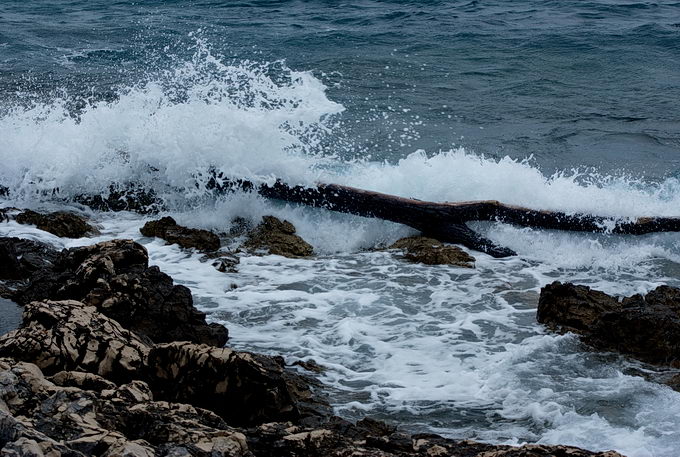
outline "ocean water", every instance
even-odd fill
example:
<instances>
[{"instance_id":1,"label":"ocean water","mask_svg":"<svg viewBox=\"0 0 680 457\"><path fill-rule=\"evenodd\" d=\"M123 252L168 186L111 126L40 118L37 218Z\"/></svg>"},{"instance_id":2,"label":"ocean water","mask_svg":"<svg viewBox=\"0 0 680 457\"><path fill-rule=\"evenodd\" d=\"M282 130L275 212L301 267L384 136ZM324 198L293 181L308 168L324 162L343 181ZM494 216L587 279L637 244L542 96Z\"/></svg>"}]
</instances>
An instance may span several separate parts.
<instances>
[{"instance_id":1,"label":"ocean water","mask_svg":"<svg viewBox=\"0 0 680 457\"><path fill-rule=\"evenodd\" d=\"M572 335L552 335L534 321L539 289L554 279L584 284L618 295L642 294L661 284L680 286L680 237L676 234L655 234L638 237L541 231L491 223L474 224L484 235L518 252L516 258L494 259L477 252L476 270L406 264L391 252L371 250L414 232L396 224L267 201L251 194L211 195L205 187L211 169L261 182L281 178L292 183L334 182L432 201L494 199L530 207L622 217L680 215L680 3L671 1L250 1L4 1L0 3L0 184L12 190L1 204L45 209L70 208L86 212L102 229L96 239L65 240L13 222L0 224L0 235L29 237L64 247L121 237L137 239L148 248L152 262L192 290L198 307L229 327L234 348L284 355L289 362L312 358L327 368L322 377L337 413L351 419L367 415L453 437L514 444L529 442L576 445L593 450L615 449L629 456L676 456L680 448L680 394L654 381L673 373L610 354L589 351ZM290 220L319 253L312 261L242 255L239 274L221 274L192 254L139 234L146 215L95 213L68 202L74 195L107 193L111 184L143 186L156 192L179 223L226 232L234 216L254 220L268 213Z\"/></svg>"}]
</instances>

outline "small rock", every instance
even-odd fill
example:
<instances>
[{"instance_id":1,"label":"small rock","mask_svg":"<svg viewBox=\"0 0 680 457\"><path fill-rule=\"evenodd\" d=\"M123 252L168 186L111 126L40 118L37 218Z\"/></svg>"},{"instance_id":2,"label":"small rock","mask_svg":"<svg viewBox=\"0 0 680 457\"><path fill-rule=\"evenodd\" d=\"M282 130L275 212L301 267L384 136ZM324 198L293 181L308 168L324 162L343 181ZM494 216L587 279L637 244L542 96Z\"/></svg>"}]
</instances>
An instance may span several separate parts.
<instances>
[{"instance_id":1,"label":"small rock","mask_svg":"<svg viewBox=\"0 0 680 457\"><path fill-rule=\"evenodd\" d=\"M200 251L215 251L219 249L221 244L218 236L210 231L199 229L192 229L178 225L174 219L170 217L164 217L158 220L148 222L139 230L143 235L149 237L157 237L165 240L171 244L177 244L183 248L187 249L194 248Z\"/></svg>"},{"instance_id":2,"label":"small rock","mask_svg":"<svg viewBox=\"0 0 680 457\"><path fill-rule=\"evenodd\" d=\"M243 247L254 250L266 250L271 254L284 256L290 258L301 258L313 255L313 247L296 234L296 229L289 221L282 221L275 217L271 216L264 216L262 222L253 230L249 233L248 238Z\"/></svg>"},{"instance_id":3,"label":"small rock","mask_svg":"<svg viewBox=\"0 0 680 457\"><path fill-rule=\"evenodd\" d=\"M291 364L294 366L299 366L307 371L312 372L319 374L325 372L326 368L320 365L313 359L310 359L305 361L301 360L296 361Z\"/></svg>"},{"instance_id":4,"label":"small rock","mask_svg":"<svg viewBox=\"0 0 680 457\"><path fill-rule=\"evenodd\" d=\"M216 268L218 271L226 273L238 273L237 266L240 262L240 259L236 256L230 253L220 252L205 254L200 260L204 262L210 261L212 266Z\"/></svg>"},{"instance_id":5,"label":"small rock","mask_svg":"<svg viewBox=\"0 0 680 457\"><path fill-rule=\"evenodd\" d=\"M456 246L446 245L435 239L418 236L414 236L400 239L390 246L390 249L400 249L406 251L404 257L411 261L431 265L450 265L467 268L474 268L475 258Z\"/></svg>"},{"instance_id":6,"label":"small rock","mask_svg":"<svg viewBox=\"0 0 680 457\"><path fill-rule=\"evenodd\" d=\"M84 217L71 213L62 211L45 214L41 214L30 210L26 210L15 217L16 223L34 225L39 229L53 234L60 237L75 238L81 238L93 234L98 234L98 230L89 224Z\"/></svg>"}]
</instances>

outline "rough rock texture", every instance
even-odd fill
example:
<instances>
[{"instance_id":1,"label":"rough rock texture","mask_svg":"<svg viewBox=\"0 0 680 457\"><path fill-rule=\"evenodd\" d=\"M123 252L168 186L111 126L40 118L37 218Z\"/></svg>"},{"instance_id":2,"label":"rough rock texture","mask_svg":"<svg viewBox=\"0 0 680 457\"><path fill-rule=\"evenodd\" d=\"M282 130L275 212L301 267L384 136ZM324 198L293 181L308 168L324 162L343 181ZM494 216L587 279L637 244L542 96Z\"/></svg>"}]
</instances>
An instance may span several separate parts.
<instances>
[{"instance_id":1,"label":"rough rock texture","mask_svg":"<svg viewBox=\"0 0 680 457\"><path fill-rule=\"evenodd\" d=\"M300 382L300 377L284 372L282 359L221 348L177 342L154 346L149 355L149 363L154 390L159 398L192 404L215 412L232 425L249 425L282 420L296 420L311 412L305 403L313 398L307 385Z\"/></svg>"},{"instance_id":2,"label":"rough rock texture","mask_svg":"<svg viewBox=\"0 0 680 457\"><path fill-rule=\"evenodd\" d=\"M82 371L96 374L116 382L131 380L138 376L138 371L144 368L149 348L137 335L121 327L119 323L97 312L95 307L87 306L75 301L49 302L34 302L26 306L24 313L22 327L0 337L0 356L34 363L46 373L53 374L62 371Z\"/></svg>"},{"instance_id":3,"label":"rough rock texture","mask_svg":"<svg viewBox=\"0 0 680 457\"><path fill-rule=\"evenodd\" d=\"M236 429L228 425L215 413L186 404L152 400L148 386L139 380L98 393L73 387L61 387L46 379L36 365L0 358L0 454L12 456L125 456L144 457L155 456L236 457L431 457L444 456L495 457L620 457L616 452L594 453L567 446L526 446L519 448L445 439L436 435L409 435L381 422L365 419L355 424L336 417L330 417L312 426L297 425L291 422L273 422L246 429Z\"/></svg>"},{"instance_id":4,"label":"rough rock texture","mask_svg":"<svg viewBox=\"0 0 680 457\"><path fill-rule=\"evenodd\" d=\"M0 455L17 456L81 457L85 456L128 457L417 457L455 456L478 457L583 457L587 456L616 457L616 453L595 453L563 446L526 446L519 448L450 440L434 435L408 435L384 423L367 419L354 424L334 416L313 389L314 381L285 369L283 357L271 357L187 342L157 344L153 342L207 331L204 318L183 310L193 308L189 291L172 284L172 279L149 266L145 248L131 241L121 240L59 252L52 265L34 270L22 297L41 296L51 300L26 304L22 327L0 338L0 372ZM631 306L673 306L676 290L658 292L644 297L630 297ZM163 337L156 332L170 333L175 326L184 329L179 333ZM313 370L318 367L309 360L299 366ZM54 298L78 298L59 301Z\"/></svg>"},{"instance_id":5,"label":"rough rock texture","mask_svg":"<svg viewBox=\"0 0 680 457\"><path fill-rule=\"evenodd\" d=\"M585 286L575 285L568 283L556 282L545 286L541 290L537 314L537 320L555 330L571 331L579 333L586 332L591 329L602 314L609 312L615 312L621 310L621 305L617 299L604 293Z\"/></svg>"},{"instance_id":6,"label":"rough rock texture","mask_svg":"<svg viewBox=\"0 0 680 457\"><path fill-rule=\"evenodd\" d=\"M190 290L182 285L173 285L173 280L154 266L148 267L148 255L144 247L130 240L115 240L84 247L63 250L57 257L53 268L35 271L27 286L13 296L19 304L48 299L69 299L81 301L87 305L95 306L98 311L119 322L123 327L147 337L156 343L183 340L223 347L228 338L227 328L218 324L206 324L205 315L194 307Z\"/></svg>"},{"instance_id":7,"label":"rough rock texture","mask_svg":"<svg viewBox=\"0 0 680 457\"><path fill-rule=\"evenodd\" d=\"M61 387L45 378L36 365L0 358L0 454L22 456L59 456L68 457L95 456L125 456L144 457L148 456L251 457L243 434L227 426L216 414L187 405L153 401L149 387L140 380L97 393L73 387Z\"/></svg>"},{"instance_id":8,"label":"rough rock texture","mask_svg":"<svg viewBox=\"0 0 680 457\"><path fill-rule=\"evenodd\" d=\"M314 428L306 428L287 423L271 423L249 430L247 435L250 448L257 457L295 457L302 456L335 457L489 457L584 457L588 456L609 457L621 457L614 451L597 453L567 446L547 446L529 445L518 448L514 447L483 444L470 441L455 441L431 434L407 435L383 423L367 419L353 424L338 418L334 418L320 427Z\"/></svg>"},{"instance_id":9,"label":"rough rock texture","mask_svg":"<svg viewBox=\"0 0 680 457\"><path fill-rule=\"evenodd\" d=\"M560 331L573 331L583 336L585 342L599 349L619 352L650 363L680 367L680 289L666 286L661 286L644 296L636 295L626 298L619 302L616 298L584 286L555 282L543 288L540 296L537 317L540 322Z\"/></svg>"},{"instance_id":10,"label":"rough rock texture","mask_svg":"<svg viewBox=\"0 0 680 457\"><path fill-rule=\"evenodd\" d=\"M16 280L27 279L35 271L51 267L57 256L57 252L45 243L25 239L15 238L0 238L0 279L7 279Z\"/></svg>"},{"instance_id":11,"label":"rough rock texture","mask_svg":"<svg viewBox=\"0 0 680 457\"><path fill-rule=\"evenodd\" d=\"M275 217L271 216L264 216L262 222L253 230L248 235L248 240L244 243L244 247L255 250L265 250L272 254L293 258L310 257L313 253L313 247L296 234L296 229L289 221L282 221Z\"/></svg>"},{"instance_id":12,"label":"rough rock texture","mask_svg":"<svg viewBox=\"0 0 680 457\"><path fill-rule=\"evenodd\" d=\"M30 210L27 210L15 216L16 223L34 225L41 230L46 231L60 237L75 238L79 238L98 233L97 229L89 224L85 218L79 215L67 212L56 212L44 214L38 213Z\"/></svg>"},{"instance_id":13,"label":"rough rock texture","mask_svg":"<svg viewBox=\"0 0 680 457\"><path fill-rule=\"evenodd\" d=\"M475 258L456 246L446 245L435 239L418 236L413 236L400 239L390 246L390 249L400 249L405 251L404 257L411 261L431 265L450 265L468 268L474 268Z\"/></svg>"},{"instance_id":14,"label":"rough rock texture","mask_svg":"<svg viewBox=\"0 0 680 457\"><path fill-rule=\"evenodd\" d=\"M200 251L215 251L219 249L221 244L218 236L211 232L206 230L188 228L178 225L174 219L170 217L164 217L158 220L148 222L139 230L143 235L149 237L157 237L165 240L171 244L177 244L183 248L194 248Z\"/></svg>"}]
</instances>

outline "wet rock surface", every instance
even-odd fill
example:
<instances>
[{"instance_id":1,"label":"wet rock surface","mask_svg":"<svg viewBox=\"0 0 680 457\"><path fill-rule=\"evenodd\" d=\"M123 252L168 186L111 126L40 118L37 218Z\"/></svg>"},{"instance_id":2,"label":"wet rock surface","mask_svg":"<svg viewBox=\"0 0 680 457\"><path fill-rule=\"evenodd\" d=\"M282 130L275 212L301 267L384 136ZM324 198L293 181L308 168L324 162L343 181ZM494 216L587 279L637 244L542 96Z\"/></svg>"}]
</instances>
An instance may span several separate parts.
<instances>
[{"instance_id":1,"label":"wet rock surface","mask_svg":"<svg viewBox=\"0 0 680 457\"><path fill-rule=\"evenodd\" d=\"M200 251L215 251L219 249L221 244L218 236L210 231L198 229L192 229L178 225L174 219L170 217L163 217L162 219L147 222L140 230L143 235L149 237L157 237L165 240L171 244L176 244L187 249L194 248Z\"/></svg>"},{"instance_id":2,"label":"wet rock surface","mask_svg":"<svg viewBox=\"0 0 680 457\"><path fill-rule=\"evenodd\" d=\"M475 258L456 246L446 245L435 239L419 236L413 236L400 239L390 246L390 249L399 249L405 251L404 258L410 261L430 265L449 265L467 268L474 268Z\"/></svg>"},{"instance_id":3,"label":"wet rock surface","mask_svg":"<svg viewBox=\"0 0 680 457\"><path fill-rule=\"evenodd\" d=\"M206 324L205 315L193 306L193 299L188 288L173 284L173 280L154 266L148 267L148 255L144 247L130 240L114 240L90 246L64 250L56 256L53 267L36 271L23 288L14 295L16 301L21 304L48 299L67 300L76 300L95 307L98 311L119 322L126 328L145 336L156 342L183 340L223 347L228 338L227 328L218 324Z\"/></svg>"},{"instance_id":4,"label":"wet rock surface","mask_svg":"<svg viewBox=\"0 0 680 457\"><path fill-rule=\"evenodd\" d=\"M53 234L60 237L73 238L79 238L98 233L97 229L88 223L85 217L72 213L62 211L42 214L31 210L26 210L15 216L14 220L18 223L23 224L35 225L39 229Z\"/></svg>"},{"instance_id":5,"label":"wet rock surface","mask_svg":"<svg viewBox=\"0 0 680 457\"><path fill-rule=\"evenodd\" d=\"M541 291L537 315L538 321L558 331L572 331L583 336L585 342L599 349L622 353L649 363L680 367L680 289L667 286L661 286L645 295L635 295L621 300L587 287L556 282L544 287Z\"/></svg>"},{"instance_id":6,"label":"wet rock surface","mask_svg":"<svg viewBox=\"0 0 680 457\"><path fill-rule=\"evenodd\" d=\"M217 252L209 253L201 257L201 262L208 262L219 271L225 273L237 273L240 260L236 255L226 252L221 252Z\"/></svg>"},{"instance_id":7,"label":"wet rock surface","mask_svg":"<svg viewBox=\"0 0 680 457\"><path fill-rule=\"evenodd\" d=\"M314 252L312 246L296 234L296 229L289 221L282 221L275 217L271 216L264 216L262 222L253 230L249 232L247 241L243 244L245 248L253 250L264 250L271 254L284 256L290 258L300 258L312 256Z\"/></svg>"},{"instance_id":8,"label":"wet rock surface","mask_svg":"<svg viewBox=\"0 0 680 457\"><path fill-rule=\"evenodd\" d=\"M34 297L26 303L21 327L0 338L0 454L11 456L91 456L294 457L361 456L402 457L465 456L486 457L587 456L616 457L616 452L595 453L564 446L526 446L518 448L452 440L433 435L409 435L386 423L365 419L355 424L332 415L318 391L318 382L287 369L282 357L272 357L183 341L163 342L155 332L170 326L183 324L173 316L177 303L165 307L180 295L181 308L193 308L190 294L157 269L149 268L145 248L126 239L58 252L52 266L33 270L28 283L33 289L23 291L22 298ZM669 294L644 298L648 300L666 301ZM207 328L203 318L202 324L180 336ZM317 366L309 361L300 366L312 370Z\"/></svg>"}]
</instances>

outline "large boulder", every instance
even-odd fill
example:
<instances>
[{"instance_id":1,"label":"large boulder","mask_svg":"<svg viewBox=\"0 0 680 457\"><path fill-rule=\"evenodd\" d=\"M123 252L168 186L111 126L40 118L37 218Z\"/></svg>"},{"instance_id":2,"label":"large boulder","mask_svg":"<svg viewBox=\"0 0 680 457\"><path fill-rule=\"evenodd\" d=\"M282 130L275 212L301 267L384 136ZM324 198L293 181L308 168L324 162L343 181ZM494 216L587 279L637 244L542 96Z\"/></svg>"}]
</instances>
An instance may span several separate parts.
<instances>
[{"instance_id":1,"label":"large boulder","mask_svg":"<svg viewBox=\"0 0 680 457\"><path fill-rule=\"evenodd\" d=\"M61 211L43 214L30 210L26 210L15 216L16 223L34 225L39 229L53 234L60 237L75 238L79 238L98 233L97 229L88 223L86 218L73 213Z\"/></svg>"},{"instance_id":2,"label":"large boulder","mask_svg":"<svg viewBox=\"0 0 680 457\"><path fill-rule=\"evenodd\" d=\"M282 420L298 420L304 415L316 413L315 405L322 414L329 412L323 403L314 399L308 384L298 376L284 370L282 359L262 355L182 342L154 346L149 355L150 378L155 395L161 399L186 403L214 411L232 425L242 426Z\"/></svg>"},{"instance_id":3,"label":"large boulder","mask_svg":"<svg viewBox=\"0 0 680 457\"><path fill-rule=\"evenodd\" d=\"M44 302L34 302L26 306L20 328L0 337L0 356L9 357L36 364L40 369L49 374L55 374L61 371L81 371L93 373L115 382L126 381L137 378L145 366L149 348L137 335L121 327L119 323L96 311L95 307L85 305L75 301L48 301Z\"/></svg>"},{"instance_id":4,"label":"large boulder","mask_svg":"<svg viewBox=\"0 0 680 457\"><path fill-rule=\"evenodd\" d=\"M279 255L291 258L301 258L311 256L314 252L312 246L296 234L296 229L289 221L282 221L275 217L271 216L264 216L261 223L253 230L248 234L248 238L243 246L254 251L263 250L271 254Z\"/></svg>"},{"instance_id":5,"label":"large boulder","mask_svg":"<svg viewBox=\"0 0 680 457\"><path fill-rule=\"evenodd\" d=\"M680 367L680 289L666 286L661 286L644 296L636 295L621 300L584 286L556 282L544 287L541 292L537 315L539 322L559 331L573 331L583 336L585 342L599 349L622 353L646 362Z\"/></svg>"},{"instance_id":6,"label":"large boulder","mask_svg":"<svg viewBox=\"0 0 680 457\"><path fill-rule=\"evenodd\" d=\"M215 251L219 249L221 244L219 237L215 234L206 230L188 228L178 225L174 219L170 217L163 217L162 219L147 222L140 230L143 235L149 237L157 237L165 240L171 244L176 244L185 249L194 248L200 251Z\"/></svg>"},{"instance_id":7,"label":"large boulder","mask_svg":"<svg viewBox=\"0 0 680 457\"><path fill-rule=\"evenodd\" d=\"M183 340L223 347L228 338L228 330L223 326L215 323L206 324L205 314L195 308L190 290L182 285L174 285L171 277L162 272L155 266L149 267L147 250L142 246L130 240L114 240L89 246L64 250L55 259L53 268L36 271L27 285L13 297L20 305L45 299L76 300L95 307L100 312L117 321L124 327L157 342Z\"/></svg>"},{"instance_id":8,"label":"large boulder","mask_svg":"<svg viewBox=\"0 0 680 457\"><path fill-rule=\"evenodd\" d=\"M475 258L470 255L458 247L450 245L446 245L436 239L419 236L413 236L400 239L390 246L390 249L397 249L405 251L404 258L410 261L430 265L449 265L467 268L474 268Z\"/></svg>"}]
</instances>

